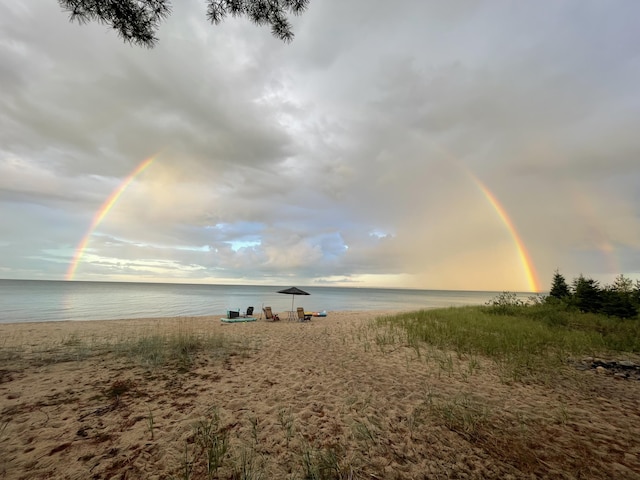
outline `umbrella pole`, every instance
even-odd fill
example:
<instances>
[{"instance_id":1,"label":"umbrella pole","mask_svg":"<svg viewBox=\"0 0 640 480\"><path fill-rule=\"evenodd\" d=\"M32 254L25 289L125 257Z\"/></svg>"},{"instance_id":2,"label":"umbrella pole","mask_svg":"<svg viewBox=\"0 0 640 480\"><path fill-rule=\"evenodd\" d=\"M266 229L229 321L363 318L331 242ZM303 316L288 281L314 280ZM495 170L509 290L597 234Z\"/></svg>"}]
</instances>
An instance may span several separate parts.
<instances>
[{"instance_id":1,"label":"umbrella pole","mask_svg":"<svg viewBox=\"0 0 640 480\"><path fill-rule=\"evenodd\" d=\"M291 313L291 317L290 317L291 319L295 318L294 315L294 309L293 311L294 305L294 301L295 295L292 295L292 302Z\"/></svg>"}]
</instances>

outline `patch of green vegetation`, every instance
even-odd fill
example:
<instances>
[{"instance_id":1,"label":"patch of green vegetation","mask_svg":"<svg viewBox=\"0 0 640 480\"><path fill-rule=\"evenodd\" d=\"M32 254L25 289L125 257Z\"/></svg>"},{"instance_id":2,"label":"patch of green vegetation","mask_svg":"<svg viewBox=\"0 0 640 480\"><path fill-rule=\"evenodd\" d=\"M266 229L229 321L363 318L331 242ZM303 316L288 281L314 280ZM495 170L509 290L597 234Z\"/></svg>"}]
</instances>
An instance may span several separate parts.
<instances>
[{"instance_id":1,"label":"patch of green vegetation","mask_svg":"<svg viewBox=\"0 0 640 480\"><path fill-rule=\"evenodd\" d=\"M120 341L111 347L116 354L132 358L146 366L157 367L170 364L175 365L182 370L187 370L192 367L197 356L201 353L215 357L225 358L237 347L220 334L200 334L182 331L169 335L155 334L141 337L131 340Z\"/></svg>"},{"instance_id":2,"label":"patch of green vegetation","mask_svg":"<svg viewBox=\"0 0 640 480\"><path fill-rule=\"evenodd\" d=\"M180 330L176 332L135 335L125 338L113 339L85 338L75 332L58 342L40 345L35 348L28 349L23 346L8 346L0 343L0 360L6 364L11 361L16 364L20 361L23 365L45 365L66 362L77 362L103 355L115 355L146 367L170 366L180 371L187 371L191 369L198 358L206 358L224 360L231 355L247 355L251 350L251 346L246 343L235 342L218 333L204 333Z\"/></svg>"},{"instance_id":3,"label":"patch of green vegetation","mask_svg":"<svg viewBox=\"0 0 640 480\"><path fill-rule=\"evenodd\" d=\"M503 377L510 380L532 379L566 363L567 358L583 355L601 356L634 353L640 352L640 321L590 313L583 313L560 302L508 303L502 297L497 304L482 306L424 310L383 317L376 320L378 325L395 331L399 327L405 330L409 346L421 341L446 351L453 350L459 355L480 355L493 359L502 369Z\"/></svg>"},{"instance_id":4,"label":"patch of green vegetation","mask_svg":"<svg viewBox=\"0 0 640 480\"><path fill-rule=\"evenodd\" d=\"M287 448L294 434L294 417L291 411L291 407L287 408L289 409L281 408L278 412L278 423L282 428L285 434Z\"/></svg>"},{"instance_id":5,"label":"patch of green vegetation","mask_svg":"<svg viewBox=\"0 0 640 480\"><path fill-rule=\"evenodd\" d=\"M196 458L201 460L208 479L213 478L225 459L229 448L229 431L223 427L217 408L212 408L207 418L198 422L194 427L194 442L199 453Z\"/></svg>"},{"instance_id":6,"label":"patch of green vegetation","mask_svg":"<svg viewBox=\"0 0 640 480\"><path fill-rule=\"evenodd\" d=\"M334 445L324 448L315 448L311 446L307 446L303 449L302 456L302 465L304 474L303 478L310 480L332 480L345 478L349 478L350 469L343 466L342 464L345 460L345 456L344 449L339 445Z\"/></svg>"},{"instance_id":7,"label":"patch of green vegetation","mask_svg":"<svg viewBox=\"0 0 640 480\"><path fill-rule=\"evenodd\" d=\"M486 429L489 423L489 409L482 401L473 398L469 395L460 395L450 400L436 400L432 398L428 405L429 410L432 416L437 419L449 429L457 433L470 440L473 440L480 435L482 431Z\"/></svg>"},{"instance_id":8,"label":"patch of green vegetation","mask_svg":"<svg viewBox=\"0 0 640 480\"><path fill-rule=\"evenodd\" d=\"M266 474L265 474L262 460L256 451L252 449L242 449L238 455L234 460L235 464L233 468L232 476L232 480L261 480L267 478Z\"/></svg>"}]
</instances>

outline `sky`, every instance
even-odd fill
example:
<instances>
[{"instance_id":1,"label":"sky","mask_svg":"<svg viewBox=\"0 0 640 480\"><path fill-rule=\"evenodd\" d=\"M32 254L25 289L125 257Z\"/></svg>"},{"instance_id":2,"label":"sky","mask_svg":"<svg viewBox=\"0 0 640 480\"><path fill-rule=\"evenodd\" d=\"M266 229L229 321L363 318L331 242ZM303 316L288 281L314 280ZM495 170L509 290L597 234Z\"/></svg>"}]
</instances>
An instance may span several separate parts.
<instances>
[{"instance_id":1,"label":"sky","mask_svg":"<svg viewBox=\"0 0 640 480\"><path fill-rule=\"evenodd\" d=\"M161 24L155 49L127 45L106 25L71 23L55 0L27 0L0 4L0 278L61 280L372 287L529 292L548 291L556 268L570 282L581 273L608 285L619 274L640 278L640 2L621 0L614 3L584 0L535 1L312 0L306 13L292 19L295 38L287 44L245 19L230 19L215 27L207 22L205 1L174 1L172 15Z\"/></svg>"}]
</instances>

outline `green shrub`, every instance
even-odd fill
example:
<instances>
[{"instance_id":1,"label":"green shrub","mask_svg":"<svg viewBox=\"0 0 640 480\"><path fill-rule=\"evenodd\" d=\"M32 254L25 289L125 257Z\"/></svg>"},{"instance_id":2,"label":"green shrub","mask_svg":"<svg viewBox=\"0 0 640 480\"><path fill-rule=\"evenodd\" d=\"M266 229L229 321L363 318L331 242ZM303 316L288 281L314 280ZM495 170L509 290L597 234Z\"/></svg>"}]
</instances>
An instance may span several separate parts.
<instances>
[{"instance_id":1,"label":"green shrub","mask_svg":"<svg viewBox=\"0 0 640 480\"><path fill-rule=\"evenodd\" d=\"M490 300L486 303L490 312L493 313L506 315L515 314L521 311L522 307L526 305L524 301L519 298L516 293L505 291Z\"/></svg>"}]
</instances>

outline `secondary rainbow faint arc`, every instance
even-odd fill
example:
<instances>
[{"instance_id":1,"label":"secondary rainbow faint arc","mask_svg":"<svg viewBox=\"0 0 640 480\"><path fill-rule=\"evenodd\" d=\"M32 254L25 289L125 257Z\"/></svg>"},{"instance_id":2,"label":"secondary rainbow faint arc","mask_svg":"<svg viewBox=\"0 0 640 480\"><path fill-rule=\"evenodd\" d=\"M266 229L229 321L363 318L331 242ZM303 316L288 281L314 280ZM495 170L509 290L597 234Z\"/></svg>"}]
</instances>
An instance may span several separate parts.
<instances>
[{"instance_id":1,"label":"secondary rainbow faint arc","mask_svg":"<svg viewBox=\"0 0 640 480\"><path fill-rule=\"evenodd\" d=\"M518 253L526 274L529 287L532 292L540 292L540 287L539 282L534 265L522 239L520 237L516 229L506 211L491 191L474 175L467 169L465 169L493 207L514 240Z\"/></svg>"},{"instance_id":2,"label":"secondary rainbow faint arc","mask_svg":"<svg viewBox=\"0 0 640 480\"><path fill-rule=\"evenodd\" d=\"M91 235L117 201L122 194L135 178L139 174L152 164L156 157L155 155L146 159L139 164L122 182L111 194L96 213L90 226L86 233L77 246L72 260L67 271L66 280L73 280L74 275L86 248Z\"/></svg>"}]
</instances>

